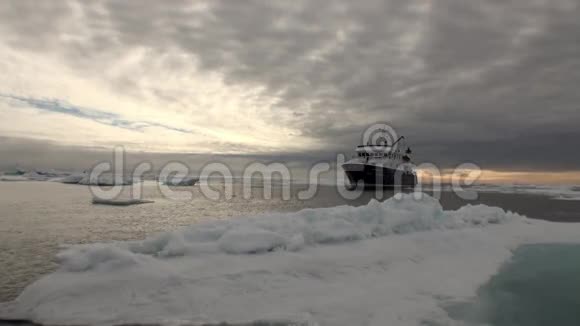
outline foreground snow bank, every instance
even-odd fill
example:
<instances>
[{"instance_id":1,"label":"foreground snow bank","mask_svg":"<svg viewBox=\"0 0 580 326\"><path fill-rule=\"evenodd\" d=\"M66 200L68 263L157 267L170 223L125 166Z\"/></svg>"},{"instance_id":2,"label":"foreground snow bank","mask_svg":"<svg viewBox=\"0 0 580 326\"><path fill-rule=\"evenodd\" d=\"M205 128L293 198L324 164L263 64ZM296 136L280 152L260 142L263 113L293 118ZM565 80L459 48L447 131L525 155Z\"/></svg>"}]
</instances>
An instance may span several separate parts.
<instances>
[{"instance_id":1,"label":"foreground snow bank","mask_svg":"<svg viewBox=\"0 0 580 326\"><path fill-rule=\"evenodd\" d=\"M213 253L250 254L279 250L297 251L306 246L322 244L339 243L398 234L437 229L452 229L501 223L511 220L523 219L519 215L504 211L499 208L482 205L464 207L456 211L444 211L437 200L424 194L420 200L415 200L412 194L400 200L392 199L382 203L374 200L367 205L360 207L342 206L319 209L306 209L295 213L283 214L275 214L218 221L191 226L177 231L169 232L141 241L112 245L120 247L133 254L139 254L157 257L165 257ZM66 251L67 257L75 257L82 256L92 250L93 246L77 246ZM68 260L61 260L62 268L69 269Z\"/></svg>"},{"instance_id":2,"label":"foreground snow bank","mask_svg":"<svg viewBox=\"0 0 580 326\"><path fill-rule=\"evenodd\" d=\"M203 223L136 242L72 246L58 255L60 270L30 285L14 302L0 306L0 316L24 318L54 324L115 324L133 322L187 323L220 322L277 321L282 324L337 325L386 325L453 324L440 304L473 296L478 286L486 281L520 244L551 241L572 242L577 241L580 226L533 221L501 209L485 206L467 206L455 211L444 211L436 200L425 195L418 201L413 194L381 203L374 201L363 207L344 206L320 209L309 209L294 213L266 215Z\"/></svg>"}]
</instances>

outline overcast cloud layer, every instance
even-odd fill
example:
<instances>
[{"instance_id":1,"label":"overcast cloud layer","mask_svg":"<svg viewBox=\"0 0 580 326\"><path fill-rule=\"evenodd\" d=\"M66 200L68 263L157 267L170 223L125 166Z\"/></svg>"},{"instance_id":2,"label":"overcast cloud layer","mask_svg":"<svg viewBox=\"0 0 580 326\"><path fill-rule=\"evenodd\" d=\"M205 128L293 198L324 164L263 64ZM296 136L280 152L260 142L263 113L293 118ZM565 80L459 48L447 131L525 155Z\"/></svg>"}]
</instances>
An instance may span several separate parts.
<instances>
[{"instance_id":1,"label":"overcast cloud layer","mask_svg":"<svg viewBox=\"0 0 580 326\"><path fill-rule=\"evenodd\" d=\"M412 143L420 161L432 161L449 166L466 161L476 162L486 169L538 169L577 170L580 165L580 25L580 0L506 0L304 1L36 1L12 0L0 2L0 136L91 147L122 144L131 149L146 151L254 154L261 153L309 156L316 160L337 152L351 152L365 126L378 121L390 123Z\"/></svg>"}]
</instances>

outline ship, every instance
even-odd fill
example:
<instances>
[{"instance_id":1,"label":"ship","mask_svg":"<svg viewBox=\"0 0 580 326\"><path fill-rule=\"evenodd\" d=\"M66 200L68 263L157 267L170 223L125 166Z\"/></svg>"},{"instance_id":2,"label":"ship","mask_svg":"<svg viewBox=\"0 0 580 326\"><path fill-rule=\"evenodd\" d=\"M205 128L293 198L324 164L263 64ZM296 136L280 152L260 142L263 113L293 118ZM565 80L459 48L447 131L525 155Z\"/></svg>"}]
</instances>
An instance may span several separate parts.
<instances>
[{"instance_id":1,"label":"ship","mask_svg":"<svg viewBox=\"0 0 580 326\"><path fill-rule=\"evenodd\" d=\"M376 142L369 141L365 144L357 146L355 155L349 160L341 165L349 181L349 188L354 189L361 186L366 188L383 187L391 187L414 188L417 183L417 178L411 156L412 152L411 148L407 146L402 146L405 137L401 136L389 144L388 137L378 137Z\"/></svg>"}]
</instances>

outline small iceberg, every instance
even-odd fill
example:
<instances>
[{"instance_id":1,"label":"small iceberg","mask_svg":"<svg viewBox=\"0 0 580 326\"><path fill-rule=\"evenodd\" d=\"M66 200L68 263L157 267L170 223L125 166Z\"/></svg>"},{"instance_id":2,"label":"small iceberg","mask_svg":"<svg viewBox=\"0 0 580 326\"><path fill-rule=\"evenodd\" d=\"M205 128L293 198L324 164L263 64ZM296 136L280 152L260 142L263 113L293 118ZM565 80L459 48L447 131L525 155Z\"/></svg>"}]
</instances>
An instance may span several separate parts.
<instances>
[{"instance_id":1,"label":"small iceberg","mask_svg":"<svg viewBox=\"0 0 580 326\"><path fill-rule=\"evenodd\" d=\"M110 174L106 174L95 176L85 172L83 173L72 174L61 178L56 181L66 184L91 185L89 186L104 186L127 185L133 185L133 179L123 176L117 180L114 175Z\"/></svg>"},{"instance_id":2,"label":"small iceberg","mask_svg":"<svg viewBox=\"0 0 580 326\"><path fill-rule=\"evenodd\" d=\"M8 182L27 181L31 181L21 175L1 175L0 177L0 181Z\"/></svg>"},{"instance_id":3,"label":"small iceberg","mask_svg":"<svg viewBox=\"0 0 580 326\"><path fill-rule=\"evenodd\" d=\"M0 181L49 181L67 176L69 173L53 170L45 170L37 169L29 171L25 171L19 169L15 171L9 171L5 172L0 175Z\"/></svg>"},{"instance_id":4,"label":"small iceberg","mask_svg":"<svg viewBox=\"0 0 580 326\"><path fill-rule=\"evenodd\" d=\"M192 186L196 184L199 180L199 178L193 177L175 177L171 178L168 178L163 181L163 184L169 186Z\"/></svg>"},{"instance_id":5,"label":"small iceberg","mask_svg":"<svg viewBox=\"0 0 580 326\"><path fill-rule=\"evenodd\" d=\"M153 203L155 202L151 200L131 199L109 199L93 198L92 200L92 204L97 205L123 206L139 205L140 204Z\"/></svg>"},{"instance_id":6,"label":"small iceberg","mask_svg":"<svg viewBox=\"0 0 580 326\"><path fill-rule=\"evenodd\" d=\"M64 177L58 180L57 181L61 183L68 184L78 184L85 178L85 174L71 174L71 175Z\"/></svg>"},{"instance_id":7,"label":"small iceberg","mask_svg":"<svg viewBox=\"0 0 580 326\"><path fill-rule=\"evenodd\" d=\"M114 175L110 174L95 176L89 175L85 175L77 184L83 185L104 186L127 185L133 185L133 180L127 177L123 176L117 179Z\"/></svg>"}]
</instances>

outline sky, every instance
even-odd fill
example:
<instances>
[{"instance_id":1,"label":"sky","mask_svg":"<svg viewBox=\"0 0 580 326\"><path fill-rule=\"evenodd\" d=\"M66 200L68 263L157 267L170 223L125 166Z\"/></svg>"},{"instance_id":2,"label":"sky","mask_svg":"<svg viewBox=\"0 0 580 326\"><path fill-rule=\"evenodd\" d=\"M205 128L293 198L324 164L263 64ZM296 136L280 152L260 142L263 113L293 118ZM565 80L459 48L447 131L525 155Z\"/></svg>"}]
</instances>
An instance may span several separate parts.
<instances>
[{"instance_id":1,"label":"sky","mask_svg":"<svg viewBox=\"0 0 580 326\"><path fill-rule=\"evenodd\" d=\"M377 122L386 123L408 138L418 162L432 162L446 169L465 162L474 163L503 179L521 181L533 175L543 180L580 181L580 91L580 0L392 0L258 1L254 0L168 1L67 1L8 0L0 2L0 166L21 163L33 158L40 164L55 165L64 159L84 165L78 154L123 145L128 151L166 155L183 153L212 157L313 162L332 158L335 153L352 153L365 128Z\"/></svg>"}]
</instances>

